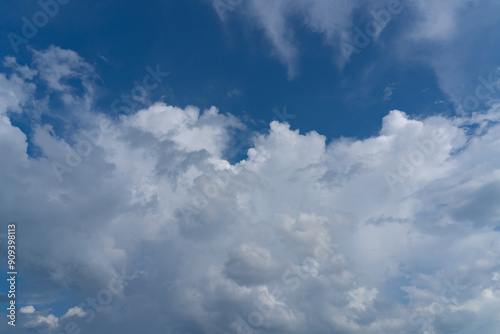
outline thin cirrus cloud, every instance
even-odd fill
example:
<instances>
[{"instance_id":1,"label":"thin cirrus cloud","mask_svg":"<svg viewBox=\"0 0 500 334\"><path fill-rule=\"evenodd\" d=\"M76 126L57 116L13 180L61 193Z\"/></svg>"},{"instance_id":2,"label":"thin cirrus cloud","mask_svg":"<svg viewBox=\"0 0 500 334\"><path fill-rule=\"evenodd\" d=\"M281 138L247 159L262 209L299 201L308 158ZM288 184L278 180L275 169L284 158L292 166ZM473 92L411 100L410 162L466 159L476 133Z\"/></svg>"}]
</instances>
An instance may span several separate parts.
<instances>
[{"instance_id":1,"label":"thin cirrus cloud","mask_svg":"<svg viewBox=\"0 0 500 334\"><path fill-rule=\"evenodd\" d=\"M247 329L259 333L423 333L453 332L458 333L497 333L499 324L498 233L500 214L496 201L488 200L500 193L498 104L469 116L435 116L413 119L400 110L387 111L378 134L367 139L341 138L328 142L326 137L314 131L305 134L287 124L273 121L267 134L256 134L246 159L230 164L223 154L235 144L232 133L246 128L240 120L213 107L202 111L192 105L182 109L159 101L133 113L113 119L93 109L93 68L73 51L53 47L35 53L35 62L22 66L7 57L10 73L0 74L0 155L5 163L0 164L1 192L0 210L6 220L18 222L21 240L19 271L26 281L18 332L58 333L70 328L90 332L110 331L133 334L142 328L152 332L193 333L237 333ZM61 120L78 131L69 134L33 115L30 134L13 125L16 114L37 115L47 113L45 99L58 99L69 108L77 101L86 101L77 118L72 112ZM84 130L99 134L91 152L58 179L53 163L66 165ZM73 91L66 78L75 78L86 89ZM28 155L28 145L36 146L41 153L36 157ZM45 69L60 69L59 74Z\"/></svg>"},{"instance_id":2,"label":"thin cirrus cloud","mask_svg":"<svg viewBox=\"0 0 500 334\"><path fill-rule=\"evenodd\" d=\"M322 36L324 43L331 48L332 60L341 70L347 66L356 66L352 63L369 47L375 47L383 51L383 58L379 61L396 62L404 66L410 62L422 63L432 69L436 76L441 90L445 93L461 112L479 111L494 95L498 97L499 89L478 104L468 103L465 99L477 86L479 76L486 77L497 70L497 56L491 47L498 44L498 17L500 10L498 2L492 1L459 0L440 2L426 0L410 1L389 0L384 2L367 0L352 1L344 0L309 0L305 1L293 0L268 1L258 0L233 2L228 2L231 6L221 7L226 17L236 12L247 18L252 26L262 31L271 45L272 54L286 67L289 79L293 79L300 74L300 63L301 53L308 51L301 48L301 40L296 36L298 30L304 28ZM225 1L217 0L212 2L216 10L222 11L216 4Z\"/></svg>"}]
</instances>

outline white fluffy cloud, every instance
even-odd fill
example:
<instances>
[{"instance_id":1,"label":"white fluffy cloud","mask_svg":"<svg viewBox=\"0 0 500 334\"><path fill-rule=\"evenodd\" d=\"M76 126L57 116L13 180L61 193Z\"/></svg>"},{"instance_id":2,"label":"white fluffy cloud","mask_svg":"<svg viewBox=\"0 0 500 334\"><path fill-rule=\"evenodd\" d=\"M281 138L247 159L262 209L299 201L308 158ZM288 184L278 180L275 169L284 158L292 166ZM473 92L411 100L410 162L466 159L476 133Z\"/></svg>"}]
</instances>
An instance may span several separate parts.
<instances>
[{"instance_id":1,"label":"white fluffy cloud","mask_svg":"<svg viewBox=\"0 0 500 334\"><path fill-rule=\"evenodd\" d=\"M43 331L49 331L54 329L58 327L59 322L59 318L56 317L52 314L47 314L46 316L41 312L36 311L32 305L28 305L30 306L21 307L20 312L23 318L23 325L28 328L37 328Z\"/></svg>"},{"instance_id":2,"label":"white fluffy cloud","mask_svg":"<svg viewBox=\"0 0 500 334\"><path fill-rule=\"evenodd\" d=\"M30 314L35 312L34 306L30 305L28 306L21 307L20 312L22 313L26 313Z\"/></svg>"},{"instance_id":3,"label":"white fluffy cloud","mask_svg":"<svg viewBox=\"0 0 500 334\"><path fill-rule=\"evenodd\" d=\"M473 333L473 323L484 333L497 333L499 300L498 291L499 213L497 204L500 191L500 129L495 105L490 111L466 117L433 116L416 120L395 109L384 117L379 134L369 139L341 138L327 142L325 137L315 132L303 134L284 123L272 122L268 134L257 135L246 159L230 165L223 154L233 143L232 128L244 129L240 121L213 108L203 111L193 107L180 108L160 103L115 120L89 110L81 117L63 119L79 131L61 134L49 124L35 124L30 143L40 149L40 157L27 155L28 136L10 122L10 112L27 112L38 105L33 92L44 83L55 89L50 98L66 99L71 89L59 82L67 75L86 81L89 69L82 59L67 50L55 49L36 52L34 76L2 75L1 88L7 97L0 124L1 177L0 208L5 220L18 222L20 269L27 288L19 302L25 307L19 325L41 332L62 332L69 321L74 321L84 331L97 332L113 328L113 332L134 333L141 330L183 333L236 333L251 329L256 333L326 333L401 333L442 332ZM48 77L40 70L49 66L62 69L64 75ZM77 295L75 304L69 307L65 290ZM54 162L64 167L61 181L54 171ZM56 305L64 305L64 311L49 310Z\"/></svg>"},{"instance_id":4,"label":"white fluffy cloud","mask_svg":"<svg viewBox=\"0 0 500 334\"><path fill-rule=\"evenodd\" d=\"M79 317L83 317L87 314L79 307L75 307L71 308L60 318L63 319L76 316Z\"/></svg>"}]
</instances>

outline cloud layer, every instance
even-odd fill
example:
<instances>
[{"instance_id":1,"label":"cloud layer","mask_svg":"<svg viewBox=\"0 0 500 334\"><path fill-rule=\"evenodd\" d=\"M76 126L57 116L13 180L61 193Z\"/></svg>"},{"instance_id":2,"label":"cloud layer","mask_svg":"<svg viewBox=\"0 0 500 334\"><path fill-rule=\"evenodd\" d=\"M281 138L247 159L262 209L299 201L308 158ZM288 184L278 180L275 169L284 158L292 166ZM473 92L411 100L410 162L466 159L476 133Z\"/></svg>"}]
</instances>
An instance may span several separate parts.
<instances>
[{"instance_id":1,"label":"cloud layer","mask_svg":"<svg viewBox=\"0 0 500 334\"><path fill-rule=\"evenodd\" d=\"M130 115L112 117L95 109L93 68L73 51L53 47L34 53L34 63L22 66L12 58L5 59L7 73L0 75L0 146L1 210L5 220L18 222L20 272L26 282L18 332L58 333L73 330L130 333L141 331L181 333L446 333L497 333L500 319L499 261L500 129L497 105L466 117L434 116L415 120L399 110L387 111L378 134L368 139L344 138L330 140L315 132L301 133L285 123L271 122L268 134L256 134L246 159L231 165L225 158L226 151L237 146L233 133L246 128L241 121L214 108L202 111L192 105L182 109L160 101ZM61 110L73 110L51 123L42 116L52 113L47 106L57 100ZM20 113L30 118L29 134L13 124ZM68 84L68 78L79 83L80 90ZM28 155L28 146L35 148L39 155ZM51 310L60 303L65 304L64 311Z\"/></svg>"}]
</instances>

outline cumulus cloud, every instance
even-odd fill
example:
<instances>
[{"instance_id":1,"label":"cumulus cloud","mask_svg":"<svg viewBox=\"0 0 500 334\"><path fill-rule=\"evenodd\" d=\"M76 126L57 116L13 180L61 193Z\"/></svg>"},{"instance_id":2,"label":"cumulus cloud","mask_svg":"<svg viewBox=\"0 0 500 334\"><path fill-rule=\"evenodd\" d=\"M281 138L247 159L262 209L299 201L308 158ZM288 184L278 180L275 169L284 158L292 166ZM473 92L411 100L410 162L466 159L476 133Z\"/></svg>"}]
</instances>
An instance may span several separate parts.
<instances>
[{"instance_id":1,"label":"cumulus cloud","mask_svg":"<svg viewBox=\"0 0 500 334\"><path fill-rule=\"evenodd\" d=\"M24 306L18 311L24 315L23 320L24 326L28 328L37 328L43 331L50 330L57 328L59 323L59 319L52 314L44 315L48 312L39 312L31 305L28 306Z\"/></svg>"},{"instance_id":2,"label":"cumulus cloud","mask_svg":"<svg viewBox=\"0 0 500 334\"><path fill-rule=\"evenodd\" d=\"M86 76L91 67L71 51L53 48L35 52L36 60L24 76L13 74L0 76L1 89L7 92L0 127L0 154L9 164L0 164L0 209L6 221L17 221L23 243L18 257L24 259L19 265L31 300L25 301L20 333L62 331L69 321L75 321L82 330L134 333L140 330L201 333L239 332L250 330L261 333L328 333L417 333L423 328L429 332L472 333L473 327L462 326L465 322L482 325L482 333L496 333L499 299L498 292L499 213L494 200L500 192L500 169L498 107L467 117L430 116L415 120L397 109L387 113L378 134L368 139L340 138L327 143L326 137L313 131L305 134L285 123L271 122L268 133L256 135L245 159L231 165L224 154L234 143L232 131L245 128L239 120L214 108L202 111L192 106L181 108L160 102L114 120L89 108L82 117L63 119L78 131L62 132L48 123L36 123L31 140L9 120L12 114L35 108L42 97L34 93L44 85L52 87L49 98L67 100L72 91L64 82L66 75ZM42 152L36 157L27 154L28 141ZM40 74L46 67L60 69L61 75ZM74 295L68 308L64 291L71 291ZM61 180L54 169L54 162L59 164Z\"/></svg>"},{"instance_id":3,"label":"cumulus cloud","mask_svg":"<svg viewBox=\"0 0 500 334\"><path fill-rule=\"evenodd\" d=\"M30 314L35 312L34 306L30 305L28 306L21 307L20 312L22 313L26 313Z\"/></svg>"},{"instance_id":4,"label":"cumulus cloud","mask_svg":"<svg viewBox=\"0 0 500 334\"><path fill-rule=\"evenodd\" d=\"M74 308L70 308L61 318L61 320L67 318L75 316L79 317L83 317L87 314L83 311L83 309L79 307L72 307Z\"/></svg>"}]
</instances>

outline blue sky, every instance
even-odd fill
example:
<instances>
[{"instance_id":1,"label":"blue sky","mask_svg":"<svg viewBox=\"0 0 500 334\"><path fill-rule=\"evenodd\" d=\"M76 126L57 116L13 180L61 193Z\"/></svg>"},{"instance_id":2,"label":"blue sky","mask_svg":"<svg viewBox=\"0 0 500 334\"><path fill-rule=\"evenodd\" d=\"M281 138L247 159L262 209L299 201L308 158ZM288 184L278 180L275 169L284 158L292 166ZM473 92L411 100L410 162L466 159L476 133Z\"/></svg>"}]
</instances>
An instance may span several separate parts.
<instances>
[{"instance_id":1,"label":"blue sky","mask_svg":"<svg viewBox=\"0 0 500 334\"><path fill-rule=\"evenodd\" d=\"M0 3L0 210L3 222L18 222L18 326L14 329L4 321L0 323L1 332L38 333L105 332L234 333L245 332L262 333L497 333L500 326L500 263L499 259L500 193L500 48L500 3L492 0L409 1L335 0L170 0L132 1L24 0ZM6 230L0 232L0 256L6 258ZM6 282L0 283L0 305L7 305Z\"/></svg>"}]
</instances>

